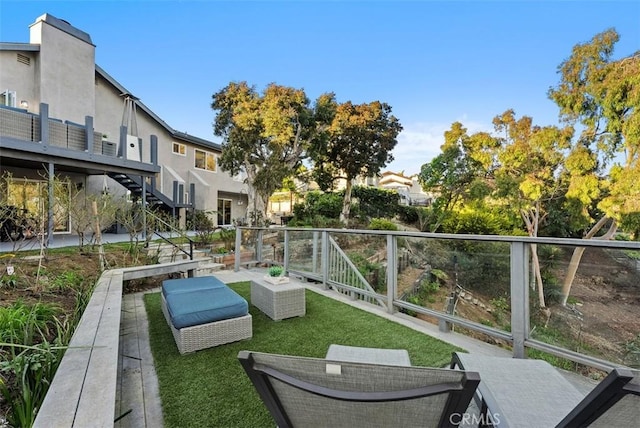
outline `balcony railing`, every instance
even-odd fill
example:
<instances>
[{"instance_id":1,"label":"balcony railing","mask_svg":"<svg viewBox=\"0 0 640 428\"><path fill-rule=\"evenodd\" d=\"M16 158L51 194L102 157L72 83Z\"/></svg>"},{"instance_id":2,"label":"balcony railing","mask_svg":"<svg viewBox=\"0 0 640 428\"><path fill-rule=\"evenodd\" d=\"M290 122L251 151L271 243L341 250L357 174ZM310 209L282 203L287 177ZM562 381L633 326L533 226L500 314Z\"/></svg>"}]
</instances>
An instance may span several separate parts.
<instances>
[{"instance_id":1,"label":"balcony railing","mask_svg":"<svg viewBox=\"0 0 640 428\"><path fill-rule=\"evenodd\" d=\"M42 142L41 132L42 126L41 120L46 120L49 128L49 145L83 152L88 150L90 140L92 148L92 153L117 156L117 145L113 142L103 141L102 134L91 129L87 132L87 126L57 119L39 116L19 109L3 107L0 110L0 135L30 142Z\"/></svg>"},{"instance_id":2,"label":"balcony railing","mask_svg":"<svg viewBox=\"0 0 640 428\"><path fill-rule=\"evenodd\" d=\"M254 248L254 263L282 264L289 273L316 282L357 299L384 306L389 313L404 312L439 324L442 331L454 329L512 347L514 357L523 358L527 352L543 352L580 364L606 371L618 366L637 366L640 362L640 324L638 305L640 301L640 265L631 255L640 255L640 243L634 242L500 236L458 235L364 230L238 227L236 237L236 248ZM567 271L572 252L578 246L586 249L567 304L563 306L557 302ZM537 287L531 259L531 244L536 245L542 263L543 279L542 293ZM241 262L237 257L235 268L239 269Z\"/></svg>"}]
</instances>

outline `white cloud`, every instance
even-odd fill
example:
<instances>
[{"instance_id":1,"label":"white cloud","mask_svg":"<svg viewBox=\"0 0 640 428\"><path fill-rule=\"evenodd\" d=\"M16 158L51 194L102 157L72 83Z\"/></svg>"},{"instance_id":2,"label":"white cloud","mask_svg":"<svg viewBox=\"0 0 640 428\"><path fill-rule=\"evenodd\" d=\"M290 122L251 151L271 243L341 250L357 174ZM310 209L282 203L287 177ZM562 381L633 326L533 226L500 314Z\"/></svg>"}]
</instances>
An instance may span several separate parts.
<instances>
[{"instance_id":1,"label":"white cloud","mask_svg":"<svg viewBox=\"0 0 640 428\"><path fill-rule=\"evenodd\" d=\"M405 175L410 175L419 173L422 165L429 162L441 152L440 147L444 142L444 132L450 128L452 122L457 121L461 122L467 129L467 133L471 134L482 131L490 132L492 129L492 125L470 121L465 113L459 118L454 120L450 123L421 123L403 124L404 129L398 136L398 143L393 151L394 161L389 164L384 170L390 170L396 172L404 171Z\"/></svg>"},{"instance_id":2,"label":"white cloud","mask_svg":"<svg viewBox=\"0 0 640 428\"><path fill-rule=\"evenodd\" d=\"M398 143L393 151L394 161L389 164L386 169L397 172L404 171L405 175L410 175L418 173L422 165L428 162L440 153L440 146L444 143L443 134L447 127L440 124L418 124L404 125L404 129L398 136Z\"/></svg>"}]
</instances>

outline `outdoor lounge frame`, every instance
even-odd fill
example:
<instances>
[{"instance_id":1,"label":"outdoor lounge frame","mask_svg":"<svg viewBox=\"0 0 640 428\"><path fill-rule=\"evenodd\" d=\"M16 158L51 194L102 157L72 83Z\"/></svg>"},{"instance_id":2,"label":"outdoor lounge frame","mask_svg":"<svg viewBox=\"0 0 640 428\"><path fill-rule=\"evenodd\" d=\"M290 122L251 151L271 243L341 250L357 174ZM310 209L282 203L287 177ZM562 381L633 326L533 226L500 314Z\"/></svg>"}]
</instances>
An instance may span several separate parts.
<instances>
[{"instance_id":1,"label":"outdoor lounge frame","mask_svg":"<svg viewBox=\"0 0 640 428\"><path fill-rule=\"evenodd\" d=\"M292 419L295 413L304 413L308 407L326 405L323 410L328 413L335 413L339 418L344 414L352 422L365 423L372 420L377 415L368 414L365 408L357 404L401 402L439 395L446 395L438 414L440 420L437 427L450 427L457 426L451 415L462 415L466 410L480 381L479 373L469 371L457 371L457 379L403 387L399 385L392 386L387 382L390 377L400 380L431 370L437 374L429 380L438 379L437 369L425 367L398 366L326 360L314 358L297 357L255 353L242 350L237 357L267 408L280 428L290 428L294 426ZM308 393L313 397L320 397L329 400L322 400L317 403L293 398L289 395L290 402L285 402L277 393L276 383L282 383L302 393ZM300 365L292 371L303 370L309 378L318 378L324 376L331 379L330 383L342 384L335 388L308 381L287 373L287 362L294 360ZM337 363L341 368L341 374L319 372L323 364L334 367ZM357 373L362 375L363 390L358 390L358 384L352 377ZM256 361L258 357L262 360L266 357L276 363L277 367L268 362ZM406 417L416 417L420 412L409 412ZM404 415L394 414L393 418L402 420ZM414 406L425 405L413 400ZM378 387L372 389L372 384L377 382ZM416 420L410 420L408 424L415 424ZM295 404L307 407L298 409ZM331 407L332 401L336 403L335 408ZM430 377L424 376L423 381Z\"/></svg>"},{"instance_id":2,"label":"outdoor lounge frame","mask_svg":"<svg viewBox=\"0 0 640 428\"><path fill-rule=\"evenodd\" d=\"M511 343L514 358L526 358L526 348L537 349L575 362L607 371L620 365L557 346L548 344L531 338L529 298L529 265L531 244L543 244L567 246L640 250L640 243L635 242L550 238L536 238L515 236L452 234L417 232L345 229L237 227L236 232L236 248L241 248L243 231L254 231L256 237L255 248L255 258L259 264L265 262L262 252L264 234L268 232L281 231L284 235L284 264L285 271L307 279L321 282L327 288L347 290L354 296L365 297L371 300L382 300L388 312L392 314L403 309L437 318L441 324L459 325ZM510 283L511 331L508 332L401 300L397 297L398 247L398 239L409 237L439 240L506 243L510 246ZM333 280L330 276L331 263L328 250L331 236L341 234L382 236L386 238L387 288L386 296ZM314 266L311 271L290 269L289 260L290 241L292 234L302 232L313 235L312 242ZM240 267L240 260L236 257L235 266L236 272Z\"/></svg>"}]
</instances>

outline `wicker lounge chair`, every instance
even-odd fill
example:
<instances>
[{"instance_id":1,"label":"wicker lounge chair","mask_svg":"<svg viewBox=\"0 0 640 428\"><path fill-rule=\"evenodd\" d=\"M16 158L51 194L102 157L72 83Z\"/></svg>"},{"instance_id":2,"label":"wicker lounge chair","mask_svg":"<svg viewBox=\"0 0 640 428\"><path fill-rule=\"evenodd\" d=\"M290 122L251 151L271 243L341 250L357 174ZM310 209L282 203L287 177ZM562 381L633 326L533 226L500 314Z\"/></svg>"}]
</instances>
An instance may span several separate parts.
<instances>
[{"instance_id":1,"label":"wicker lounge chair","mask_svg":"<svg viewBox=\"0 0 640 428\"><path fill-rule=\"evenodd\" d=\"M164 281L161 296L161 308L174 337L178 350L182 354L194 352L203 349L245 339L252 338L252 317L248 312L248 304L245 299L240 296L220 281L213 277L196 277Z\"/></svg>"},{"instance_id":2,"label":"wicker lounge chair","mask_svg":"<svg viewBox=\"0 0 640 428\"><path fill-rule=\"evenodd\" d=\"M394 427L457 426L466 410L480 380L477 373L443 369L362 363L241 351L238 358L279 428L296 427Z\"/></svg>"}]
</instances>

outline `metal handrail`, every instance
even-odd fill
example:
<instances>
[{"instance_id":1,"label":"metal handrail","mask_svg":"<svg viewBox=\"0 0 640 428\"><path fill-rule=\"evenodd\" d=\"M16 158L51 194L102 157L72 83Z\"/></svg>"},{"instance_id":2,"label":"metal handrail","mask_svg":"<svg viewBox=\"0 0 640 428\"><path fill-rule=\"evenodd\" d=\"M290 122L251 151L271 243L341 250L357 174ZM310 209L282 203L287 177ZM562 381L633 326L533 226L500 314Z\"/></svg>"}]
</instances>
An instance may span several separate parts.
<instances>
[{"instance_id":1,"label":"metal handrail","mask_svg":"<svg viewBox=\"0 0 640 428\"><path fill-rule=\"evenodd\" d=\"M379 298L375 290L362 275L357 268L333 238L329 237L329 241L331 245L330 250L330 258L331 262L330 273L330 277L326 279L337 286L335 288L342 292L349 291L342 288L340 284L346 284L369 292L371 295L362 296L368 302L384 307L385 303L383 299ZM337 259L342 262L336 263Z\"/></svg>"},{"instance_id":2,"label":"metal handrail","mask_svg":"<svg viewBox=\"0 0 640 428\"><path fill-rule=\"evenodd\" d=\"M177 228L171 224L163 220L159 217L149 210L146 210L147 215L153 217L155 221L169 228L170 232L174 233L178 233L180 238L183 238L187 240L189 244L189 251L187 252L182 246L177 244L173 242L168 238L160 234L156 227L152 234L156 235L164 241L168 243L178 250L182 252L188 256L190 260L193 260L193 253L195 241L194 241L183 231Z\"/></svg>"}]
</instances>

